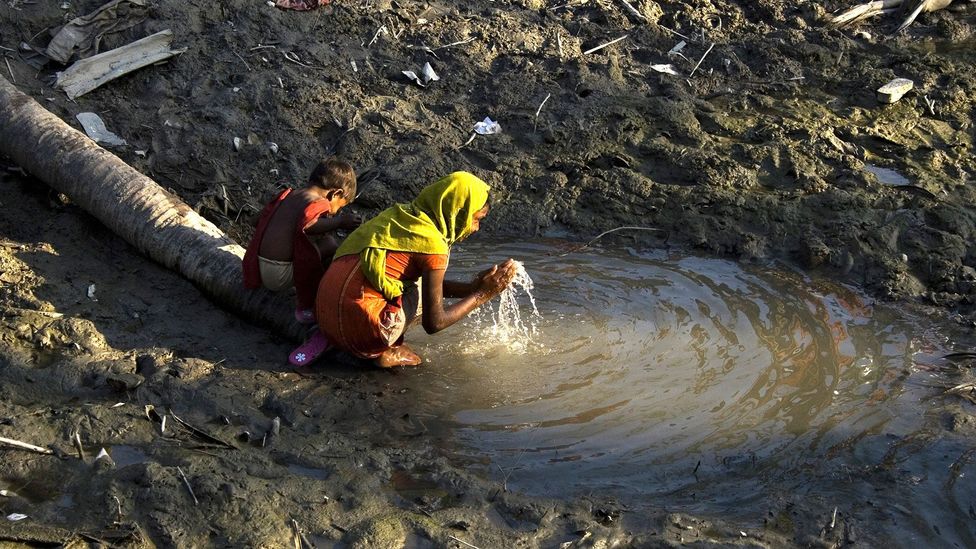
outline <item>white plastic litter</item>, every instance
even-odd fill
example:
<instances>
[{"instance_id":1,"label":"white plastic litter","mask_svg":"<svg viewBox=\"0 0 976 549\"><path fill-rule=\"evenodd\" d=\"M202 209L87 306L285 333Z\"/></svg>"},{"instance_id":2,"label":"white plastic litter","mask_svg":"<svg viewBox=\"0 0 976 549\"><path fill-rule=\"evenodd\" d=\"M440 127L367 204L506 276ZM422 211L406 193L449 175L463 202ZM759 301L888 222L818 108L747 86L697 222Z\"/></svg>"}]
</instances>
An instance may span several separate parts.
<instances>
[{"instance_id":1,"label":"white plastic litter","mask_svg":"<svg viewBox=\"0 0 976 549\"><path fill-rule=\"evenodd\" d=\"M19 521L28 518L28 516L24 514L16 513L12 513L6 516L8 521Z\"/></svg>"},{"instance_id":2,"label":"white plastic litter","mask_svg":"<svg viewBox=\"0 0 976 549\"><path fill-rule=\"evenodd\" d=\"M419 85L419 86L424 87L424 85L421 81L417 74L413 71L402 71L402 74Z\"/></svg>"},{"instance_id":3,"label":"white plastic litter","mask_svg":"<svg viewBox=\"0 0 976 549\"><path fill-rule=\"evenodd\" d=\"M440 78L436 73L432 67L429 62L426 62L422 69L422 74L425 82L428 83L432 81L438 81Z\"/></svg>"},{"instance_id":4,"label":"white plastic litter","mask_svg":"<svg viewBox=\"0 0 976 549\"><path fill-rule=\"evenodd\" d=\"M96 289L96 285L94 284L90 284L87 289L87 297L93 301L97 301L97 298L95 296Z\"/></svg>"},{"instance_id":5,"label":"white plastic litter","mask_svg":"<svg viewBox=\"0 0 976 549\"><path fill-rule=\"evenodd\" d=\"M126 141L108 130L103 120L97 114L90 112L77 113L76 117L81 124L86 134L95 142L113 146L122 146L126 145Z\"/></svg>"},{"instance_id":6,"label":"white plastic litter","mask_svg":"<svg viewBox=\"0 0 976 549\"><path fill-rule=\"evenodd\" d=\"M679 73L672 64L656 64L649 67L653 70L660 73L664 73L674 75L679 75Z\"/></svg>"},{"instance_id":7,"label":"white plastic litter","mask_svg":"<svg viewBox=\"0 0 976 549\"><path fill-rule=\"evenodd\" d=\"M433 69L429 62L426 62L422 68L420 77L416 72L407 70L405 71L401 71L407 78L413 81L418 85L422 87L426 87L426 85L433 81L438 81L440 78Z\"/></svg>"},{"instance_id":8,"label":"white plastic litter","mask_svg":"<svg viewBox=\"0 0 976 549\"><path fill-rule=\"evenodd\" d=\"M475 124L474 129L475 133L482 135L487 135L496 134L501 132L501 126L496 122L490 119L490 117L486 117L484 120Z\"/></svg>"}]
</instances>

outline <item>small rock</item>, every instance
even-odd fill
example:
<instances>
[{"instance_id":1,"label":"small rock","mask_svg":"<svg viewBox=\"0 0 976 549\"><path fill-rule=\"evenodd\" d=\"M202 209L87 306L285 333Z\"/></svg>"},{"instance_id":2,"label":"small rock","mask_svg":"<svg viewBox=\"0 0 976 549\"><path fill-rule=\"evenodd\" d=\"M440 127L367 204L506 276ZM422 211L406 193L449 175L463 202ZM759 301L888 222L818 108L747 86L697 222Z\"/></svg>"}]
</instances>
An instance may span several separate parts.
<instances>
[{"instance_id":1,"label":"small rock","mask_svg":"<svg viewBox=\"0 0 976 549\"><path fill-rule=\"evenodd\" d=\"M907 92L913 89L914 85L913 81L905 78L898 78L888 83L877 90L877 97L879 102L886 103L894 103L901 99Z\"/></svg>"},{"instance_id":2,"label":"small rock","mask_svg":"<svg viewBox=\"0 0 976 549\"><path fill-rule=\"evenodd\" d=\"M101 449L95 458L93 463L93 467L100 470L115 468L115 462L104 448Z\"/></svg>"},{"instance_id":3,"label":"small rock","mask_svg":"<svg viewBox=\"0 0 976 549\"><path fill-rule=\"evenodd\" d=\"M106 383L112 390L119 392L124 392L135 389L141 385L144 381L143 376L133 373L113 372L106 375Z\"/></svg>"}]
</instances>

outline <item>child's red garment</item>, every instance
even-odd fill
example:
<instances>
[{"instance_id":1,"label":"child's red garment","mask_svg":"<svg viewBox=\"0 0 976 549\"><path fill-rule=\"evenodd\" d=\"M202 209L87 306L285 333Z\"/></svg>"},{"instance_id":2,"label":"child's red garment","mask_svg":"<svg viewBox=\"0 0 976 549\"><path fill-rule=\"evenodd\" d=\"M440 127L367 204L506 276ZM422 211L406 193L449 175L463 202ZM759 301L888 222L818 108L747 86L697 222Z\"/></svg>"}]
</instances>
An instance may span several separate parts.
<instances>
[{"instance_id":1,"label":"child's red garment","mask_svg":"<svg viewBox=\"0 0 976 549\"><path fill-rule=\"evenodd\" d=\"M323 215L331 213L331 204L326 199L310 203L304 210L301 222L296 225L293 243L293 275L298 308L309 309L314 308L315 298L319 282L324 273L320 256L316 247L307 237L304 231ZM268 223L282 201L293 191L290 187L280 193L262 212L254 234L248 246L242 262L244 283L245 287L254 289L262 286L258 257L261 243Z\"/></svg>"}]
</instances>

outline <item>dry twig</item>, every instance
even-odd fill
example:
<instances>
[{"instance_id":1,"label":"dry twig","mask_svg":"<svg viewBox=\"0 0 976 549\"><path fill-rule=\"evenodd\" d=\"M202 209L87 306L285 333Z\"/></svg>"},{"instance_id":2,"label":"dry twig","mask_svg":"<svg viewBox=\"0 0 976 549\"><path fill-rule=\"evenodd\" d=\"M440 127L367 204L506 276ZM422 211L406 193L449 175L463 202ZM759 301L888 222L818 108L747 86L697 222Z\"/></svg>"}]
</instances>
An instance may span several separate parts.
<instances>
[{"instance_id":1,"label":"dry twig","mask_svg":"<svg viewBox=\"0 0 976 549\"><path fill-rule=\"evenodd\" d=\"M605 231L596 236L586 243L561 254L556 257L561 257L580 251L589 247L599 239L606 235L623 230L636 230L660 232L667 232L662 229L638 226L623 226Z\"/></svg>"},{"instance_id":2,"label":"dry twig","mask_svg":"<svg viewBox=\"0 0 976 549\"><path fill-rule=\"evenodd\" d=\"M246 68L249 72L252 70L250 66L247 62L239 53L235 52L234 53L244 64Z\"/></svg>"},{"instance_id":3,"label":"dry twig","mask_svg":"<svg viewBox=\"0 0 976 549\"><path fill-rule=\"evenodd\" d=\"M474 545L464 541L450 534L449 538L468 547L475 549L479 549L478 547Z\"/></svg>"},{"instance_id":4,"label":"dry twig","mask_svg":"<svg viewBox=\"0 0 976 549\"><path fill-rule=\"evenodd\" d=\"M709 53L711 52L715 45L715 43L712 43L703 55L689 75L689 79L693 76L700 66Z\"/></svg>"},{"instance_id":5,"label":"dry twig","mask_svg":"<svg viewBox=\"0 0 976 549\"><path fill-rule=\"evenodd\" d=\"M590 49L583 52L583 55L588 55L621 41L627 38L630 35L624 35L618 38L602 44Z\"/></svg>"},{"instance_id":6,"label":"dry twig","mask_svg":"<svg viewBox=\"0 0 976 549\"><path fill-rule=\"evenodd\" d=\"M50 449L23 442L16 440L3 437L0 437L0 443L13 447L38 453L49 455L54 454L54 451Z\"/></svg>"},{"instance_id":7,"label":"dry twig","mask_svg":"<svg viewBox=\"0 0 976 549\"><path fill-rule=\"evenodd\" d=\"M186 476L182 470L178 465L177 469L182 478L183 481L187 489L193 500L195 505L199 505L199 502L193 491L191 486Z\"/></svg>"},{"instance_id":8,"label":"dry twig","mask_svg":"<svg viewBox=\"0 0 976 549\"><path fill-rule=\"evenodd\" d=\"M646 17L642 14L635 8L626 0L620 0L620 1L629 13L630 13L636 18L641 21L646 21Z\"/></svg>"}]
</instances>

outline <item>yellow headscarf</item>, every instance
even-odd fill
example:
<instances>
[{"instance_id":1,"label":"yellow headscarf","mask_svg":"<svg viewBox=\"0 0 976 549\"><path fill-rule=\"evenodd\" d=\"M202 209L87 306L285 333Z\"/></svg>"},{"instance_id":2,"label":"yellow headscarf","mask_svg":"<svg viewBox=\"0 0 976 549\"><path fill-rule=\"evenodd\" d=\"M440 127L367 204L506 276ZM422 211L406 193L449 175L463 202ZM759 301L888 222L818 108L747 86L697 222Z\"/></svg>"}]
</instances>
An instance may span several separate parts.
<instances>
[{"instance_id":1,"label":"yellow headscarf","mask_svg":"<svg viewBox=\"0 0 976 549\"><path fill-rule=\"evenodd\" d=\"M336 258L348 255L359 254L363 262L362 269L368 281L391 301L403 293L403 283L386 277L386 255L388 250L429 254L448 254L452 245L470 235L475 213L483 208L487 202L489 188L487 184L469 172L454 172L423 189L412 203L394 205L363 224L347 237L335 254Z\"/></svg>"}]
</instances>

